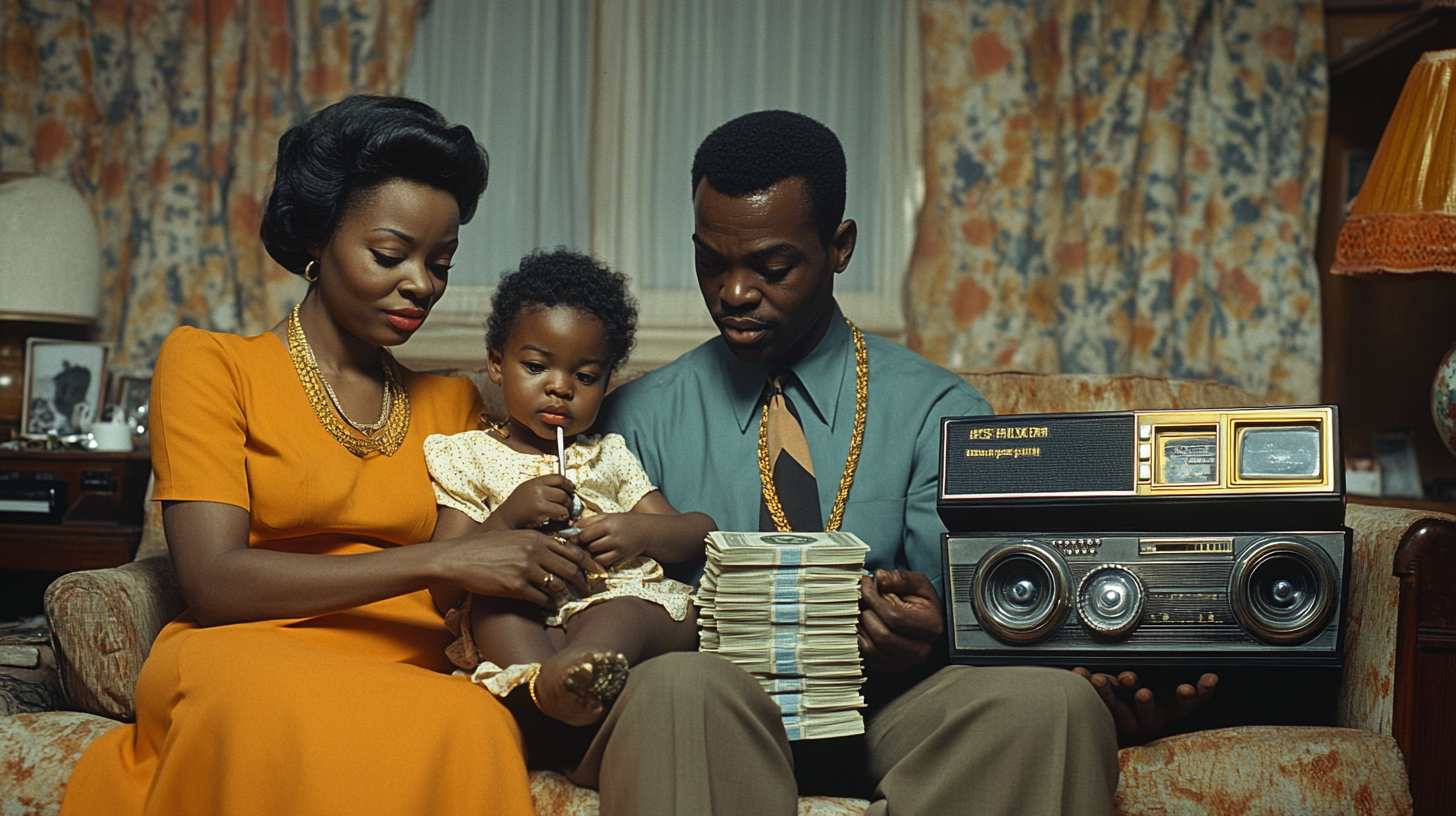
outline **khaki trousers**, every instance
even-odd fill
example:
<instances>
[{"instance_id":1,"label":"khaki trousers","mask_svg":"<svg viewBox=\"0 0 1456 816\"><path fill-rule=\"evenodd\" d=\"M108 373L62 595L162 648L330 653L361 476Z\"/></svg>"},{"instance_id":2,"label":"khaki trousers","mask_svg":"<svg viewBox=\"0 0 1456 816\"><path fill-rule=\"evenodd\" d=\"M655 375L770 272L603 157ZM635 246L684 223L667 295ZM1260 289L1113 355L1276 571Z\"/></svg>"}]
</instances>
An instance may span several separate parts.
<instances>
[{"instance_id":1,"label":"khaki trousers","mask_svg":"<svg viewBox=\"0 0 1456 816\"><path fill-rule=\"evenodd\" d=\"M954 666L939 671L873 715L864 738L865 767L874 791L867 815L930 816L942 814L1111 814L1118 775L1116 735L1110 714L1087 681L1065 670L1024 667L978 668ZM633 667L627 684L573 775L575 782L600 789L603 816L796 814L798 792L791 752L777 707L751 676L714 654L670 653Z\"/></svg>"}]
</instances>

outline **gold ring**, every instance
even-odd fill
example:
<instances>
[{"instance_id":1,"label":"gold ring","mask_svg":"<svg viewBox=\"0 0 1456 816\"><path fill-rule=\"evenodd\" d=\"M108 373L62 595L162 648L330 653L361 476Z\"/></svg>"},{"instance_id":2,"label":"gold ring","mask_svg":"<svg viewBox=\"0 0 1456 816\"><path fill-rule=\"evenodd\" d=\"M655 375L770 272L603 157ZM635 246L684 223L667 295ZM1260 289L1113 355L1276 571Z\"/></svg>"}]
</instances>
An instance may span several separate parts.
<instances>
[{"instance_id":1,"label":"gold ring","mask_svg":"<svg viewBox=\"0 0 1456 816\"><path fill-rule=\"evenodd\" d=\"M543 587L549 589L553 584L555 578L554 574L548 573L543 580Z\"/></svg>"}]
</instances>

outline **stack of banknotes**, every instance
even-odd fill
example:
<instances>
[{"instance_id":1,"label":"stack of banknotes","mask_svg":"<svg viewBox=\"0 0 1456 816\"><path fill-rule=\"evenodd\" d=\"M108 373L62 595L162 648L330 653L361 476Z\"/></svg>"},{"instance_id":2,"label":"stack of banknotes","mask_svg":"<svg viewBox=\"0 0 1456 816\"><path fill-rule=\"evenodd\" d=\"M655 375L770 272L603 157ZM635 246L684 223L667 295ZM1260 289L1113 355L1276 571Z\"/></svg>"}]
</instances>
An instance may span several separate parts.
<instances>
[{"instance_id":1,"label":"stack of banknotes","mask_svg":"<svg viewBox=\"0 0 1456 816\"><path fill-rule=\"evenodd\" d=\"M859 583L868 546L851 533L758 533L712 532L707 540L707 562L696 600L700 617L700 651L716 653L750 672L779 705L789 740L816 739L854 735L864 732L861 689L863 677L856 627L859 610Z\"/></svg>"}]
</instances>

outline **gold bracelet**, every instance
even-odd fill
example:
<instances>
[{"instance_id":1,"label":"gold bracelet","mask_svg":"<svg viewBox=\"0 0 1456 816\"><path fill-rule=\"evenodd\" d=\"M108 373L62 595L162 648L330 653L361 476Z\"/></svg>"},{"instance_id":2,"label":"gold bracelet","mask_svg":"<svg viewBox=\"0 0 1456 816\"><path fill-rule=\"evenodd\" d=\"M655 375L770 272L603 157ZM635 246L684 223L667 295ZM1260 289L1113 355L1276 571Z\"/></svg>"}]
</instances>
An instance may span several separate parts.
<instances>
[{"instance_id":1,"label":"gold bracelet","mask_svg":"<svg viewBox=\"0 0 1456 816\"><path fill-rule=\"evenodd\" d=\"M540 666L538 665L531 670L529 679L527 685L529 694L533 702L540 711L541 705L537 697L536 688L536 680L540 672Z\"/></svg>"}]
</instances>

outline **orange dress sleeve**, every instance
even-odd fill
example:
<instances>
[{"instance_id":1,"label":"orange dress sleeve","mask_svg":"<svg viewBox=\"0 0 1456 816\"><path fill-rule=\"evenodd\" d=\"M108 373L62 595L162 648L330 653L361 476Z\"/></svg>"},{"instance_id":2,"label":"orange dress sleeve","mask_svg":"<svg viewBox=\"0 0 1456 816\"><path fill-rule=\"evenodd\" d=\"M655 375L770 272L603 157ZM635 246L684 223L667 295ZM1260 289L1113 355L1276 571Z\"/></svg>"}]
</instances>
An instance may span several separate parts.
<instances>
[{"instance_id":1,"label":"orange dress sleeve","mask_svg":"<svg viewBox=\"0 0 1456 816\"><path fill-rule=\"evenodd\" d=\"M246 464L248 423L244 408L243 379L237 359L210 333L183 326L172 333L163 343L154 372L150 408L151 455L156 477L154 500L220 502L252 510Z\"/></svg>"}]
</instances>

